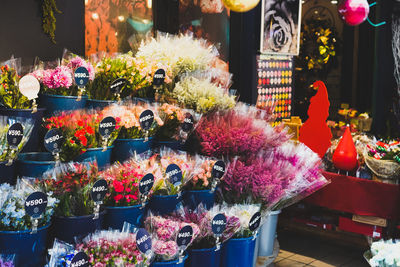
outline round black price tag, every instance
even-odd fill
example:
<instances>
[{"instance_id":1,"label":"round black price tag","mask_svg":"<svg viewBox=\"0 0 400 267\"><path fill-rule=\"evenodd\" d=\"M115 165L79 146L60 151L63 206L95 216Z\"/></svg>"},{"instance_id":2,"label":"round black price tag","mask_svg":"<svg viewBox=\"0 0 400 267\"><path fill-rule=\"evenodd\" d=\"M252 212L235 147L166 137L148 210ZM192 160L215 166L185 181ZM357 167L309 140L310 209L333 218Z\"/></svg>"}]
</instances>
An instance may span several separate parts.
<instances>
[{"instance_id":1,"label":"round black price tag","mask_svg":"<svg viewBox=\"0 0 400 267\"><path fill-rule=\"evenodd\" d=\"M108 190L108 185L106 181L107 180L102 179L95 182L90 193L91 193L92 200L96 202L101 202L104 198Z\"/></svg>"},{"instance_id":2,"label":"round black price tag","mask_svg":"<svg viewBox=\"0 0 400 267\"><path fill-rule=\"evenodd\" d=\"M35 192L31 194L30 194L25 201L25 211L30 217L34 218L38 218L44 213L47 206L48 201L47 196L45 193L41 192Z\"/></svg>"},{"instance_id":3,"label":"round black price tag","mask_svg":"<svg viewBox=\"0 0 400 267\"><path fill-rule=\"evenodd\" d=\"M140 125L143 130L149 130L151 127L153 123L154 119L154 113L150 110L145 110L140 114L139 121Z\"/></svg>"},{"instance_id":4,"label":"round black price tag","mask_svg":"<svg viewBox=\"0 0 400 267\"><path fill-rule=\"evenodd\" d=\"M214 217L212 220L212 230L215 235L218 236L222 235L226 227L226 218L224 214L220 213L215 216Z\"/></svg>"},{"instance_id":5,"label":"round black price tag","mask_svg":"<svg viewBox=\"0 0 400 267\"><path fill-rule=\"evenodd\" d=\"M119 78L117 79L111 83L110 87L110 91L114 94L118 94L122 91L123 87L127 84L127 80L124 78Z\"/></svg>"},{"instance_id":6,"label":"round black price tag","mask_svg":"<svg viewBox=\"0 0 400 267\"><path fill-rule=\"evenodd\" d=\"M86 267L90 266L89 263L89 258L86 253L82 252L78 252L72 259L70 265L70 267Z\"/></svg>"},{"instance_id":7,"label":"round black price tag","mask_svg":"<svg viewBox=\"0 0 400 267\"><path fill-rule=\"evenodd\" d=\"M74 75L75 83L79 86L77 87L82 87L86 85L88 83L89 79L89 74L88 70L84 67L78 67L75 71Z\"/></svg>"},{"instance_id":8,"label":"round black price tag","mask_svg":"<svg viewBox=\"0 0 400 267\"><path fill-rule=\"evenodd\" d=\"M182 172L179 166L175 164L171 164L167 166L166 171L166 175L169 182L175 186L177 186L182 183Z\"/></svg>"},{"instance_id":9,"label":"round black price tag","mask_svg":"<svg viewBox=\"0 0 400 267\"><path fill-rule=\"evenodd\" d=\"M257 230L260 225L261 221L261 214L260 212L256 212L251 218L249 222L249 229L254 232L255 231Z\"/></svg>"},{"instance_id":10,"label":"round black price tag","mask_svg":"<svg viewBox=\"0 0 400 267\"><path fill-rule=\"evenodd\" d=\"M180 230L178 233L176 242L177 242L178 247L187 246L189 245L192 239L193 235L193 230L191 226L189 225L187 225L180 229Z\"/></svg>"},{"instance_id":11,"label":"round black price tag","mask_svg":"<svg viewBox=\"0 0 400 267\"><path fill-rule=\"evenodd\" d=\"M182 124L182 130L186 132L188 132L192 130L194 125L194 121L193 117L190 113L186 113L185 115L184 122Z\"/></svg>"},{"instance_id":12,"label":"round black price tag","mask_svg":"<svg viewBox=\"0 0 400 267\"><path fill-rule=\"evenodd\" d=\"M59 152L64 141L64 137L62 135L61 131L58 129L50 129L46 134L44 138L44 145L46 149L47 150L52 153L57 153Z\"/></svg>"},{"instance_id":13,"label":"round black price tag","mask_svg":"<svg viewBox=\"0 0 400 267\"><path fill-rule=\"evenodd\" d=\"M140 251L145 254L151 249L152 245L152 241L151 237L147 231L145 229L141 228L140 228L137 233L136 236L136 243Z\"/></svg>"},{"instance_id":14,"label":"round black price tag","mask_svg":"<svg viewBox=\"0 0 400 267\"><path fill-rule=\"evenodd\" d=\"M158 69L155 73L153 77L153 85L157 86L161 86L164 83L166 74L165 75L165 70L161 69Z\"/></svg>"},{"instance_id":15,"label":"round black price tag","mask_svg":"<svg viewBox=\"0 0 400 267\"><path fill-rule=\"evenodd\" d=\"M112 117L106 117L100 122L99 127L99 132L102 137L107 138L110 136L115 129L116 125L116 120Z\"/></svg>"},{"instance_id":16,"label":"round black price tag","mask_svg":"<svg viewBox=\"0 0 400 267\"><path fill-rule=\"evenodd\" d=\"M225 166L226 168L225 162L218 160L214 165L212 169L212 178L216 178L221 179L225 172Z\"/></svg>"},{"instance_id":17,"label":"round black price tag","mask_svg":"<svg viewBox=\"0 0 400 267\"><path fill-rule=\"evenodd\" d=\"M11 125L7 133L7 141L10 146L18 146L22 140L23 136L23 126L19 123L13 123L15 124Z\"/></svg>"},{"instance_id":18,"label":"round black price tag","mask_svg":"<svg viewBox=\"0 0 400 267\"><path fill-rule=\"evenodd\" d=\"M148 173L143 177L142 178L139 183L139 192L143 195L148 195L152 188L154 184L154 177L152 173Z\"/></svg>"}]
</instances>

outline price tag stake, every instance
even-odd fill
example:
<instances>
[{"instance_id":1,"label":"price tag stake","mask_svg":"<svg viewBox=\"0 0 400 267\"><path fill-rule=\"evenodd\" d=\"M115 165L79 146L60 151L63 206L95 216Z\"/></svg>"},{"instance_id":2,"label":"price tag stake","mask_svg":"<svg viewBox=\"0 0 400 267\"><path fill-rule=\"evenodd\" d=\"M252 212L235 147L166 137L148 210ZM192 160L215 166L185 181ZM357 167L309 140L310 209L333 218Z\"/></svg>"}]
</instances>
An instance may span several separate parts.
<instances>
[{"instance_id":1,"label":"price tag stake","mask_svg":"<svg viewBox=\"0 0 400 267\"><path fill-rule=\"evenodd\" d=\"M216 238L216 250L217 252L220 248L220 238L225 230L226 226L226 217L224 214L220 213L220 214L215 215L211 222L212 230Z\"/></svg>"},{"instance_id":2,"label":"price tag stake","mask_svg":"<svg viewBox=\"0 0 400 267\"><path fill-rule=\"evenodd\" d=\"M79 67L75 70L74 74L74 78L75 82L78 87L78 97L76 101L81 101L83 93L84 93L86 84L88 83L89 79L89 74L88 70L84 67Z\"/></svg>"},{"instance_id":3,"label":"price tag stake","mask_svg":"<svg viewBox=\"0 0 400 267\"><path fill-rule=\"evenodd\" d=\"M154 176L152 173L148 173L143 177L142 178L139 183L139 190L140 196L142 203L142 207L144 207L147 200L149 194L154 184Z\"/></svg>"},{"instance_id":4,"label":"price tag stake","mask_svg":"<svg viewBox=\"0 0 400 267\"><path fill-rule=\"evenodd\" d=\"M50 129L46 134L44 138L44 145L47 151L51 152L57 164L60 162L60 156L59 154L61 150L61 147L64 142L64 138L62 135L61 131L58 129Z\"/></svg>"}]
</instances>

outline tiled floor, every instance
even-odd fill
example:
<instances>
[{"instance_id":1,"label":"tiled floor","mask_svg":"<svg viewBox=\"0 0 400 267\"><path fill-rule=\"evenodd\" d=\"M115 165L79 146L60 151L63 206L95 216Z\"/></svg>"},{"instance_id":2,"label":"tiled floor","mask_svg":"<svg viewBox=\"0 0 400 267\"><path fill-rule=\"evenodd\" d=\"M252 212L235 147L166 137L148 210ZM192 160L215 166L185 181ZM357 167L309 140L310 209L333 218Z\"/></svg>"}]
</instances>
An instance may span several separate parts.
<instances>
[{"instance_id":1,"label":"tiled floor","mask_svg":"<svg viewBox=\"0 0 400 267\"><path fill-rule=\"evenodd\" d=\"M289 233L279 233L278 237L280 248L279 254L274 263L268 267L298 267L303 266L326 267L338 266L345 267L367 267L369 266L363 257L363 249L355 248L351 248L330 243L328 243L323 240L306 236Z\"/></svg>"}]
</instances>

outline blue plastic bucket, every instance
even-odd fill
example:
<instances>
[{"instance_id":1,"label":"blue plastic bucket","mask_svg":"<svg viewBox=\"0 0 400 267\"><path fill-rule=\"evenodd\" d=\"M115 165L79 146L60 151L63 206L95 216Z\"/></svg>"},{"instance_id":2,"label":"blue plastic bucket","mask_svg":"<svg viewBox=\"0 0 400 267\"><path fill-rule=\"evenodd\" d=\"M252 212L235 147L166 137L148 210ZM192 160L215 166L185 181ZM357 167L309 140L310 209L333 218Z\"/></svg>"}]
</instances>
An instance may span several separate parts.
<instances>
[{"instance_id":1,"label":"blue plastic bucket","mask_svg":"<svg viewBox=\"0 0 400 267\"><path fill-rule=\"evenodd\" d=\"M224 243L222 250L221 261L221 267L244 267L253 266L253 262L255 249L256 239L250 237L248 238L233 238Z\"/></svg>"},{"instance_id":2,"label":"blue plastic bucket","mask_svg":"<svg viewBox=\"0 0 400 267\"><path fill-rule=\"evenodd\" d=\"M206 190L190 190L192 191L187 191L185 192L183 197L184 205L193 210L195 210L201 202L206 209L211 209L209 208L213 207L215 201L216 191Z\"/></svg>"},{"instance_id":3,"label":"blue plastic bucket","mask_svg":"<svg viewBox=\"0 0 400 267\"><path fill-rule=\"evenodd\" d=\"M42 123L42 120L45 110L44 108L39 108L36 113L32 113L32 109L5 109L1 108L0 111L0 115L6 116L10 116L27 118L31 118L33 121L34 126L33 127L32 132L28 141L25 145L22 151L23 152L39 151L39 146L41 145L40 140L42 140L40 137L40 131Z\"/></svg>"},{"instance_id":4,"label":"blue plastic bucket","mask_svg":"<svg viewBox=\"0 0 400 267\"><path fill-rule=\"evenodd\" d=\"M90 148L84 153L78 156L76 159L77 162L83 162L92 159L96 159L99 169L103 169L109 165L110 165L111 155L112 150L113 146L109 146L104 152L102 148Z\"/></svg>"},{"instance_id":5,"label":"blue plastic bucket","mask_svg":"<svg viewBox=\"0 0 400 267\"><path fill-rule=\"evenodd\" d=\"M177 260L172 261L168 261L162 262L163 261L158 262L154 262L149 266L166 267L183 267L185 266L185 262L188 257L186 254L185 257L179 263L179 259Z\"/></svg>"},{"instance_id":6,"label":"blue plastic bucket","mask_svg":"<svg viewBox=\"0 0 400 267\"><path fill-rule=\"evenodd\" d=\"M125 221L141 228L143 216L145 211L145 207L141 205L134 205L136 206L120 207L113 207L107 206L105 207L106 213L104 217L104 228L109 230L109 228L122 230Z\"/></svg>"},{"instance_id":7,"label":"blue plastic bucket","mask_svg":"<svg viewBox=\"0 0 400 267\"><path fill-rule=\"evenodd\" d=\"M10 166L5 165L9 162L5 161L2 161L4 162L0 162L0 184L5 183L7 183L13 185L16 183L16 176L15 172L16 164L14 161Z\"/></svg>"},{"instance_id":8,"label":"blue plastic bucket","mask_svg":"<svg viewBox=\"0 0 400 267\"><path fill-rule=\"evenodd\" d=\"M49 170L55 166L54 158L52 154L47 152L30 152L28 153L23 153L19 154L16 163L17 166L16 169L17 176L22 177L31 177L38 178L42 177L43 173Z\"/></svg>"},{"instance_id":9,"label":"blue plastic bucket","mask_svg":"<svg viewBox=\"0 0 400 267\"><path fill-rule=\"evenodd\" d=\"M81 96L81 100L77 101L78 97L76 96L49 95L47 94L39 94L39 103L40 107L46 108L46 113L45 111L46 116L50 116L57 112L62 111L66 111L73 110L82 109L85 107L88 97L85 95Z\"/></svg>"},{"instance_id":10,"label":"blue plastic bucket","mask_svg":"<svg viewBox=\"0 0 400 267\"><path fill-rule=\"evenodd\" d=\"M169 214L176 210L177 206L181 201L182 200L181 196L175 195L161 196L157 195L153 195L150 200L149 203L148 207L152 213L163 215Z\"/></svg>"},{"instance_id":11,"label":"blue plastic bucket","mask_svg":"<svg viewBox=\"0 0 400 267\"><path fill-rule=\"evenodd\" d=\"M37 233L31 234L31 230L19 231L0 231L0 254L16 254L16 259L15 257L16 262L15 266L24 266L31 267L44 266L47 253L46 246L48 230L49 230L49 225L42 227L37 229Z\"/></svg>"},{"instance_id":12,"label":"blue plastic bucket","mask_svg":"<svg viewBox=\"0 0 400 267\"><path fill-rule=\"evenodd\" d=\"M205 267L203 266L212 267L220 267L221 249L217 250L217 252L215 247L207 249L195 249L189 250L189 257L187 266L190 267Z\"/></svg>"},{"instance_id":13,"label":"blue plastic bucket","mask_svg":"<svg viewBox=\"0 0 400 267\"><path fill-rule=\"evenodd\" d=\"M99 218L95 219L93 214L84 216L68 217L59 217L57 216L53 217L53 223L52 228L53 236L68 243L74 244L74 237L79 237L81 238L86 236L91 233L95 232L97 230L101 230L103 225L104 217L105 211L99 214Z\"/></svg>"},{"instance_id":14,"label":"blue plastic bucket","mask_svg":"<svg viewBox=\"0 0 400 267\"><path fill-rule=\"evenodd\" d=\"M279 210L277 211L272 211L267 218L266 222L260 227L259 236L260 241L259 242L258 256L265 256L267 257L272 255L274 250L274 244L276 236L276 231L278 220L279 214L282 212Z\"/></svg>"},{"instance_id":15,"label":"blue plastic bucket","mask_svg":"<svg viewBox=\"0 0 400 267\"><path fill-rule=\"evenodd\" d=\"M116 161L123 162L130 158L134 155L134 150L138 154L142 153L151 149L153 142L154 137L149 137L147 142L143 141L145 140L144 138L134 139L116 139L113 144L114 146L112 153L112 157L114 163Z\"/></svg>"},{"instance_id":16,"label":"blue plastic bucket","mask_svg":"<svg viewBox=\"0 0 400 267\"><path fill-rule=\"evenodd\" d=\"M110 105L117 102L118 101L112 100L102 100L88 99L86 102L86 108L96 109L99 108L101 109Z\"/></svg>"},{"instance_id":17,"label":"blue plastic bucket","mask_svg":"<svg viewBox=\"0 0 400 267\"><path fill-rule=\"evenodd\" d=\"M183 143L179 141L157 141L157 143L158 147L162 147L164 146L170 148L174 150L177 150L186 151L186 145Z\"/></svg>"}]
</instances>

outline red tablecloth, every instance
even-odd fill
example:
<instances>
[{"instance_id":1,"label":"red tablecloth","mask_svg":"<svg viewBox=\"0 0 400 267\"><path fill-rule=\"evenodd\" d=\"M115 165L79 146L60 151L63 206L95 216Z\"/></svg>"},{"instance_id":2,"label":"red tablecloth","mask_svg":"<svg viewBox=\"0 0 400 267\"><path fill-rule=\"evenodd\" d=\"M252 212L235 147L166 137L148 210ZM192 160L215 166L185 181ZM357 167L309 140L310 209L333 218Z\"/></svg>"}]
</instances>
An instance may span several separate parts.
<instances>
[{"instance_id":1,"label":"red tablecloth","mask_svg":"<svg viewBox=\"0 0 400 267\"><path fill-rule=\"evenodd\" d=\"M306 202L331 209L359 215L374 216L389 219L400 219L400 186L382 183L328 172L323 172L324 176L332 182L328 185L305 199Z\"/></svg>"}]
</instances>

